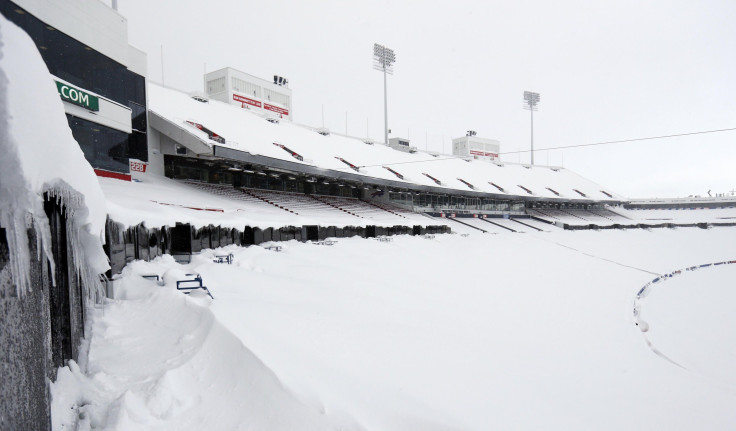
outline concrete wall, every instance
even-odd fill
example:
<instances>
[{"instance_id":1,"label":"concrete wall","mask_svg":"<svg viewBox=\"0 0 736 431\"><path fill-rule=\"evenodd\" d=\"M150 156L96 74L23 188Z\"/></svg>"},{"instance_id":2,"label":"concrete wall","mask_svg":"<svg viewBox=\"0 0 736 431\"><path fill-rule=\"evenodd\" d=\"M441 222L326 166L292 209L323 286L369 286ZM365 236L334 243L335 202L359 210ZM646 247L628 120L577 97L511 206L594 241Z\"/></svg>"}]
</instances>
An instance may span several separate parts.
<instances>
[{"instance_id":1,"label":"concrete wall","mask_svg":"<svg viewBox=\"0 0 736 431\"><path fill-rule=\"evenodd\" d=\"M48 268L45 262L33 260L31 271L33 289L20 298L10 274L8 263L8 250L3 231L0 228L0 347L0 374L0 430L47 430L51 428L50 413L50 401L48 391L47 380L55 378L56 370L51 361L48 278ZM30 238L31 256L37 256L35 238Z\"/></svg>"},{"instance_id":2,"label":"concrete wall","mask_svg":"<svg viewBox=\"0 0 736 431\"><path fill-rule=\"evenodd\" d=\"M77 361L79 357L79 346L84 334L86 310L89 299L88 289L82 284L74 267L74 251L68 238L66 218L59 204L53 198L46 201L45 206L51 230L51 247L56 267L55 274L56 284L52 285L49 266L44 256L38 259L37 242L33 231L29 231L31 289L21 296L16 289L17 281L12 279L8 263L9 255L5 231L0 228L0 431L51 430L50 403L47 383L55 380L58 368L63 366L71 359Z\"/></svg>"}]
</instances>

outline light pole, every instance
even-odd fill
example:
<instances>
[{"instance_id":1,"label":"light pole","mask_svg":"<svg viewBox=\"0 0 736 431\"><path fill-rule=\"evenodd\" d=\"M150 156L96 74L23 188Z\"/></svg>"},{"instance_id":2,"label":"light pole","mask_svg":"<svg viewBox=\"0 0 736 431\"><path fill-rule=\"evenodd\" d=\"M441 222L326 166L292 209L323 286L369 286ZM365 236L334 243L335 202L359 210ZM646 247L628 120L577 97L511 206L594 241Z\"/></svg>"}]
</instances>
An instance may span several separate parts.
<instances>
[{"instance_id":1,"label":"light pole","mask_svg":"<svg viewBox=\"0 0 736 431\"><path fill-rule=\"evenodd\" d=\"M392 66L395 61L395 56L394 51L382 45L376 43L374 46L374 67L376 70L383 71L384 77L384 123L385 121L384 133L385 145L388 145L387 106L387 81L386 74L393 74L393 70Z\"/></svg>"},{"instance_id":2,"label":"light pole","mask_svg":"<svg viewBox=\"0 0 736 431\"><path fill-rule=\"evenodd\" d=\"M533 112L537 110L537 105L540 101L540 97L539 93L524 91L524 109L530 110L531 118L531 165L534 165L534 157L533 134Z\"/></svg>"}]
</instances>

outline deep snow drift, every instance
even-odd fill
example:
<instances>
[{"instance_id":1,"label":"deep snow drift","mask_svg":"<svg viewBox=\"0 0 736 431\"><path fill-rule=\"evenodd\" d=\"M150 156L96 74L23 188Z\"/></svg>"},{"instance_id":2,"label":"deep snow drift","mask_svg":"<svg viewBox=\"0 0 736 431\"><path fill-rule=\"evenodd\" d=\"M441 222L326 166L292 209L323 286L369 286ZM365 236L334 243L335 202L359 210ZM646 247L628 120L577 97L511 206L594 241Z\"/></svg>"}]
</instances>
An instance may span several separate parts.
<instances>
[{"instance_id":1,"label":"deep snow drift","mask_svg":"<svg viewBox=\"0 0 736 431\"><path fill-rule=\"evenodd\" d=\"M79 410L83 425L99 429L367 429L374 430L519 429L610 430L633 429L734 429L736 394L733 308L736 298L731 281L736 275L736 265L725 265L688 274L660 285L647 298L641 313L651 326L645 334L636 325L631 309L638 289L657 275L696 264L733 259L736 254L736 228L485 234L397 237L391 243L357 238L340 240L332 247L290 241L279 254L257 246L216 251L234 253L233 265L212 263L215 251L206 251L183 267L169 257L128 265L116 299L93 312L88 361L63 371L53 387L55 429L73 422ZM175 290L175 280L198 272L216 299L195 293L188 297ZM162 274L165 286L140 278L141 274ZM653 348L677 362L679 366L654 353Z\"/></svg>"}]
</instances>

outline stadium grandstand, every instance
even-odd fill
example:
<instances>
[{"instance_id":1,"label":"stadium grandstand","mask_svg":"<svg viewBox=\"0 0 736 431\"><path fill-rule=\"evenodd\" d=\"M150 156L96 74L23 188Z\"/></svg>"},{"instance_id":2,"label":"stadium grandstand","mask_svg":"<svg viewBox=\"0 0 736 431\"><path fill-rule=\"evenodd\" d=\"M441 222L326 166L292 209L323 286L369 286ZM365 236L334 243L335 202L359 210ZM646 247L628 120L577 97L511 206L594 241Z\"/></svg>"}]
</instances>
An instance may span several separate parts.
<instances>
[{"instance_id":1,"label":"stadium grandstand","mask_svg":"<svg viewBox=\"0 0 736 431\"><path fill-rule=\"evenodd\" d=\"M248 244L293 237L304 241L317 225L317 236L385 234L408 231L412 233L463 231L494 233L517 233L555 229L591 229L732 223L727 210L718 210L718 203L700 201L671 203L634 202L563 167L517 164L498 159L419 151L402 151L364 138L352 137L293 122L292 92L284 78L275 76L273 83L230 68L204 75L204 93L187 93L149 82L145 75L145 55L127 44L126 26L115 11L92 1L83 18L67 12L51 16L37 2L4 2L2 12L30 34L55 78L72 133L99 177L108 202L110 225L133 226L119 241L107 242L110 250L128 247L127 260L152 254L146 251L129 252L172 236L166 232L179 224L190 225L193 237L208 236L199 229L235 229L230 241ZM86 67L77 67L58 60L83 54L107 61L122 78L126 91L121 91L115 81L100 79ZM78 31L81 21L106 23L107 44ZM694 205L713 210L671 215L661 208L682 208ZM137 239L140 225L154 227L148 240ZM456 140L480 139L492 143L496 153L499 141L481 139L473 134ZM164 252L178 241L156 246ZM195 250L203 245L188 245L181 250ZM256 232L244 239L243 231ZM91 105L81 107L82 98Z\"/></svg>"},{"instance_id":2,"label":"stadium grandstand","mask_svg":"<svg viewBox=\"0 0 736 431\"><path fill-rule=\"evenodd\" d=\"M329 194L383 201L428 212L440 212L445 208L457 211L495 211L522 210L528 202L551 202L583 205L621 204L625 199L561 167L546 167L485 161L423 152L406 153L362 139L334 134L239 108L229 104L190 95L149 83L149 120L153 134L148 139L154 157L150 162L152 171L171 178L230 183L239 186L311 193ZM412 197L400 193L412 192Z\"/></svg>"},{"instance_id":3,"label":"stadium grandstand","mask_svg":"<svg viewBox=\"0 0 736 431\"><path fill-rule=\"evenodd\" d=\"M130 261L167 252L186 256L203 249L234 243L247 245L292 239L304 241L356 235L370 237L403 233L418 234L448 232L502 234L507 233L545 232L555 229L619 229L717 225L730 226L736 223L728 210L666 215L666 211L631 201L563 167L528 165L418 151L405 152L365 139L338 134L292 122L270 111L249 109L199 94L190 94L148 82L148 162L131 159L130 181L100 178L109 203L110 224L108 241L114 274ZM127 233L113 226L117 222L130 227ZM142 226L162 226L151 232ZM658 206L673 211L676 206Z\"/></svg>"}]
</instances>

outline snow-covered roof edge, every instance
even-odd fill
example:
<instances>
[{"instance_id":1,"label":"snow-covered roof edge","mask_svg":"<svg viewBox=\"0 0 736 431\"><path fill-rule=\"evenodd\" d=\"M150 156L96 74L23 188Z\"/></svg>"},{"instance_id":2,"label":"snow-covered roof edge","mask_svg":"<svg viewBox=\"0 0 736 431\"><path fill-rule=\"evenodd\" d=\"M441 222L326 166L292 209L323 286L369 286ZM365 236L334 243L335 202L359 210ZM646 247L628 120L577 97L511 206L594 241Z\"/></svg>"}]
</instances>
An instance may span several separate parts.
<instances>
[{"instance_id":1,"label":"snow-covered roof edge","mask_svg":"<svg viewBox=\"0 0 736 431\"><path fill-rule=\"evenodd\" d=\"M5 227L10 254L11 272L21 295L30 288L29 273L31 259L26 228L33 228L40 243L39 251L53 264L48 221L43 206L44 194L61 201L66 210L69 237L75 252L75 266L88 286L100 288L97 276L110 268L103 247L106 216L105 199L92 168L86 160L68 125L63 105L51 76L34 43L24 31L0 15L0 155L0 226Z\"/></svg>"}]
</instances>

